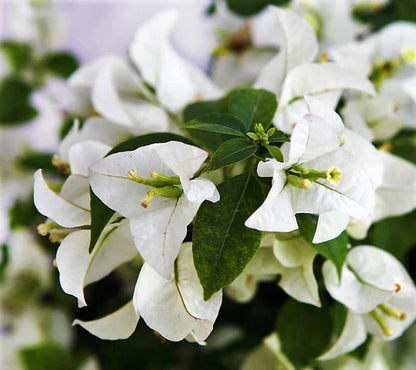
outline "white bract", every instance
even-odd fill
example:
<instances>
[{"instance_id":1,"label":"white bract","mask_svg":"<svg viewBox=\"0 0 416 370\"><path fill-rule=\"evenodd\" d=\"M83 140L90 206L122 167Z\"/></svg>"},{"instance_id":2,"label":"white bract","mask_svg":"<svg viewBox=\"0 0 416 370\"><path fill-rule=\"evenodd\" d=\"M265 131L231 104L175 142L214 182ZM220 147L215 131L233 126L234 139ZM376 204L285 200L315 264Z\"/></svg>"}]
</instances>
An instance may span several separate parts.
<instances>
[{"instance_id":1,"label":"white bract","mask_svg":"<svg viewBox=\"0 0 416 370\"><path fill-rule=\"evenodd\" d=\"M263 205L246 221L245 226L260 230L286 232L296 230L298 226L295 215L299 213L310 213L320 215L313 243L322 242L336 237L345 229L350 216L360 219L366 219L373 214L375 198L375 188L379 183L379 166L373 157L373 148L358 136L343 127L342 121L336 113L328 109L319 101L309 98L310 110L318 115L307 114L295 125L289 146L283 146L283 152L287 154L283 163L272 160L258 163L258 174L262 177L273 177L272 187ZM371 162L360 160L352 153L358 145L363 147L359 149Z\"/></svg>"},{"instance_id":2,"label":"white bract","mask_svg":"<svg viewBox=\"0 0 416 370\"><path fill-rule=\"evenodd\" d=\"M322 357L328 359L351 350L363 342L366 337L366 331L385 340L391 340L400 336L412 323L416 317L416 287L405 269L399 261L387 252L371 246L360 246L352 249L348 254L347 259L342 271L341 280L339 280L335 266L330 261L326 261L323 266L323 272L326 288L332 297L343 304L351 311L348 315L343 331L335 346Z\"/></svg>"},{"instance_id":3,"label":"white bract","mask_svg":"<svg viewBox=\"0 0 416 370\"><path fill-rule=\"evenodd\" d=\"M140 314L147 325L169 340L174 341L179 341L185 338L190 341L195 341L202 345L211 332L222 302L222 291L218 291L208 300L204 302L202 289L193 263L192 248L191 243L184 243L177 258L174 278L167 280L158 274L149 264L145 263L140 273L135 290L133 301L137 314Z\"/></svg>"},{"instance_id":4,"label":"white bract","mask_svg":"<svg viewBox=\"0 0 416 370\"><path fill-rule=\"evenodd\" d=\"M132 237L143 259L147 262L159 273L166 278L170 279L173 275L173 264L179 251L180 246L186 235L187 227L194 217L201 203L205 200L216 202L220 197L213 183L203 178L191 179L199 169L207 157L208 153L196 147L186 144L172 141L167 143L149 145L132 151L113 154L96 163L90 167L90 184L95 194L108 206L129 220Z\"/></svg>"}]
</instances>

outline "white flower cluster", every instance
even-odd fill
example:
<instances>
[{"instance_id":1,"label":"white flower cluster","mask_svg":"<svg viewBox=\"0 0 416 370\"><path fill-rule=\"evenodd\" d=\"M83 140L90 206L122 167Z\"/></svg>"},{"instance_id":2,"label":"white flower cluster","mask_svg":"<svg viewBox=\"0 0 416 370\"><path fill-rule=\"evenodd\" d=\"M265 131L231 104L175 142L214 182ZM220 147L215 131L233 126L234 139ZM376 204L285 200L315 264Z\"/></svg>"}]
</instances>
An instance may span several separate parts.
<instances>
[{"instance_id":1,"label":"white flower cluster","mask_svg":"<svg viewBox=\"0 0 416 370\"><path fill-rule=\"evenodd\" d=\"M50 185L40 169L35 173L34 200L37 209L49 219L38 228L40 233L60 242L56 260L63 291L76 297L80 307L87 305L84 293L85 286L101 279L125 262L139 259L141 267L132 300L112 314L93 321L76 323L103 339L119 339L131 336L141 316L149 327L172 342L185 339L202 344L211 332L222 302L222 289L206 298L195 267L191 243L185 241L187 232L203 202L221 202L216 172L207 175L202 169L210 153L180 139L141 145L132 150L111 150L132 136L170 131L172 135L185 131L180 114L189 103L222 98L229 88L243 84L275 93L279 104L272 124L291 139L280 147L284 161L266 156L254 157L258 178L272 178L271 186L261 205L245 221L245 227L265 232L260 248L239 276L223 291L235 300L245 302L254 296L258 282L274 280L280 274L279 286L288 294L299 301L321 307L321 302L313 267L317 251L312 245L330 241L345 233L357 239L364 239L370 226L378 220L407 213L416 207L416 166L386 151L385 146L373 145L394 137L402 127L415 128L416 117L416 26L402 22L394 24L369 37L353 41L358 32L365 32L335 6L329 7L338 14L325 14L327 1L317 1L305 8L296 0L291 10L271 6L248 21L231 15L218 5L218 27L228 28L222 45L215 48L213 80L174 51L169 39L176 17L172 10L158 14L139 27L129 50L129 59L107 57L83 66L68 81L91 105L91 115L81 126L78 121L61 143L53 162L69 175L58 190ZM322 271L328 295L350 309L342 332L335 345L320 358L330 359L355 348L365 340L367 332L388 340L398 337L416 318L416 288L403 266L391 254L372 246L355 246L349 250L340 272L330 259L324 262ZM92 235L96 199L113 212L106 221L98 239ZM318 215L316 227L308 242L300 232L300 214ZM259 142L261 134L258 128L253 137ZM347 31L336 23L340 18Z\"/></svg>"}]
</instances>

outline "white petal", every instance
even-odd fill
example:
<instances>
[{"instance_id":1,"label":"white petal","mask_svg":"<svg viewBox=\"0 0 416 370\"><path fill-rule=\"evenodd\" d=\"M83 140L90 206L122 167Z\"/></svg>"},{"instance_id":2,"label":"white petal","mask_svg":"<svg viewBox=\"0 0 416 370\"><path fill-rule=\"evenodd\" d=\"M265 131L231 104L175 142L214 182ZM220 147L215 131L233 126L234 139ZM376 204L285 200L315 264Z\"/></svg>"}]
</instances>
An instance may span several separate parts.
<instances>
[{"instance_id":1,"label":"white petal","mask_svg":"<svg viewBox=\"0 0 416 370\"><path fill-rule=\"evenodd\" d=\"M65 200L49 188L43 177L42 170L37 170L34 175L34 203L39 212L55 221L58 224L64 227L75 227L90 224L90 215L89 211Z\"/></svg>"},{"instance_id":2,"label":"white petal","mask_svg":"<svg viewBox=\"0 0 416 370\"><path fill-rule=\"evenodd\" d=\"M190 179L202 165L208 156L207 152L197 147L179 142L171 141L170 142L159 144L155 149L160 159L180 178L185 194L188 190L190 185Z\"/></svg>"},{"instance_id":3,"label":"white petal","mask_svg":"<svg viewBox=\"0 0 416 370\"><path fill-rule=\"evenodd\" d=\"M315 233L313 240L313 243L319 243L336 238L338 236L346 229L350 218L347 214L340 212L332 211L334 212L329 212L323 213L319 215L317 227Z\"/></svg>"},{"instance_id":4,"label":"white petal","mask_svg":"<svg viewBox=\"0 0 416 370\"><path fill-rule=\"evenodd\" d=\"M291 186L287 186L291 195L291 202L295 213L308 213L319 214L334 211L339 211L357 218L365 218L373 214L375 198L375 191L370 177L359 166L360 161L352 156L342 153L338 150L320 157L314 161L306 162L304 166L320 171L326 171L330 168L335 166L341 170L341 179L338 183L332 184L325 179L314 181L309 189L301 189Z\"/></svg>"},{"instance_id":5,"label":"white petal","mask_svg":"<svg viewBox=\"0 0 416 370\"><path fill-rule=\"evenodd\" d=\"M74 174L71 174L65 181L61 189L59 196L69 202L87 210L90 210L90 193L89 182L87 177Z\"/></svg>"},{"instance_id":6,"label":"white petal","mask_svg":"<svg viewBox=\"0 0 416 370\"><path fill-rule=\"evenodd\" d=\"M185 194L188 200L192 202L196 202L201 203L205 200L209 200L214 203L220 199L219 193L214 184L214 183L207 179L201 177L190 181L189 188Z\"/></svg>"},{"instance_id":7,"label":"white petal","mask_svg":"<svg viewBox=\"0 0 416 370\"><path fill-rule=\"evenodd\" d=\"M173 275L173 265L187 232L187 227L191 222L199 207L200 203L194 202L189 202L183 194L181 197L176 200L170 199L171 203L169 206L162 207L150 213L145 213L140 217L130 220L130 227L134 242L138 249L143 259L154 269L166 279L171 279ZM152 204L149 209L154 206Z\"/></svg>"},{"instance_id":8,"label":"white petal","mask_svg":"<svg viewBox=\"0 0 416 370\"><path fill-rule=\"evenodd\" d=\"M285 240L281 240L277 239L274 241L273 250L275 256L282 265L287 268L292 268L301 266L306 264L313 260L316 254L316 250L310 246L308 242L301 236L297 236L290 239Z\"/></svg>"},{"instance_id":9,"label":"white petal","mask_svg":"<svg viewBox=\"0 0 416 370\"><path fill-rule=\"evenodd\" d=\"M141 147L133 151L117 153L109 156L101 160L90 166L89 173L90 184L95 194L108 206L127 218L132 219L151 212L167 205L172 204L173 200L165 198L155 197L152 201L151 207L147 210L140 205L150 187L140 184L128 179L127 174L132 169L136 170L138 176L150 179L151 172L155 172L169 176L174 176L175 174L172 170L161 161L156 151L156 147L162 144L152 144L152 145Z\"/></svg>"},{"instance_id":10,"label":"white petal","mask_svg":"<svg viewBox=\"0 0 416 370\"><path fill-rule=\"evenodd\" d=\"M88 321L74 320L73 325L79 325L81 326L92 334L102 339L110 340L127 339L135 330L140 316L136 314L132 301L129 301L127 304L111 314L96 320Z\"/></svg>"},{"instance_id":11,"label":"white petal","mask_svg":"<svg viewBox=\"0 0 416 370\"><path fill-rule=\"evenodd\" d=\"M264 231L278 231L285 232L292 231L298 228L291 202L290 195L285 186L286 176L283 171L276 171L273 177L273 182L272 187L264 202L245 222L245 226L251 228Z\"/></svg>"},{"instance_id":12,"label":"white petal","mask_svg":"<svg viewBox=\"0 0 416 370\"><path fill-rule=\"evenodd\" d=\"M67 236L62 242L57 253L57 264L60 275L61 286L65 292L76 297L81 304L85 306L86 302L84 296L84 287L89 284L103 278L121 264L130 260L138 253L132 242L127 223L118 227L105 230L103 235L98 242L92 254L89 253L90 232L86 230L76 231Z\"/></svg>"},{"instance_id":13,"label":"white petal","mask_svg":"<svg viewBox=\"0 0 416 370\"><path fill-rule=\"evenodd\" d=\"M382 184L377 190L376 195L376 203L374 219L378 220L386 217L404 214L410 211L416 207L416 166L405 160L386 152L380 151L379 155L383 163L384 170Z\"/></svg>"},{"instance_id":14,"label":"white petal","mask_svg":"<svg viewBox=\"0 0 416 370\"><path fill-rule=\"evenodd\" d=\"M355 313L366 313L371 311L380 304L389 300L394 292L395 291L380 289L374 286L361 283L350 269L345 264L342 271L341 284L339 282L335 266L328 259L323 266L323 274L326 288L330 295L336 300L342 303Z\"/></svg>"},{"instance_id":15,"label":"white petal","mask_svg":"<svg viewBox=\"0 0 416 370\"><path fill-rule=\"evenodd\" d=\"M373 141L373 133L368 127L366 122L354 103L355 102L348 101L344 107L341 112L346 126L370 142Z\"/></svg>"},{"instance_id":16,"label":"white petal","mask_svg":"<svg viewBox=\"0 0 416 370\"><path fill-rule=\"evenodd\" d=\"M257 88L263 88L279 94L284 79L288 72L295 67L302 64L309 63L313 61L318 51L318 44L315 32L305 19L296 14L295 12L275 7L271 7L267 10L272 12L277 18L281 31L283 41L279 52L261 71L254 85Z\"/></svg>"},{"instance_id":17,"label":"white petal","mask_svg":"<svg viewBox=\"0 0 416 370\"><path fill-rule=\"evenodd\" d=\"M305 64L297 67L289 73L284 83L281 96L279 103L279 110L290 104L293 99L301 98L306 94L315 95L329 91L350 89L366 93L370 95L374 95L374 90L373 86L369 80L344 69L333 63L326 63L322 64Z\"/></svg>"},{"instance_id":18,"label":"white petal","mask_svg":"<svg viewBox=\"0 0 416 370\"><path fill-rule=\"evenodd\" d=\"M82 136L84 140L92 140L101 142L112 147L121 142L125 140L133 134L131 128L114 123L98 117L89 117L84 123L82 129Z\"/></svg>"},{"instance_id":19,"label":"white petal","mask_svg":"<svg viewBox=\"0 0 416 370\"><path fill-rule=\"evenodd\" d=\"M295 268L284 268L282 272L281 271L282 276L278 284L287 294L299 301L320 307L322 306L319 297L318 286L313 271L313 257L309 262L302 266Z\"/></svg>"},{"instance_id":20,"label":"white petal","mask_svg":"<svg viewBox=\"0 0 416 370\"><path fill-rule=\"evenodd\" d=\"M71 174L75 174L84 176L88 178L88 167L92 164L105 156L111 149L111 147L100 142L87 140L75 144L71 146L68 152L69 164L70 164Z\"/></svg>"},{"instance_id":21,"label":"white petal","mask_svg":"<svg viewBox=\"0 0 416 370\"><path fill-rule=\"evenodd\" d=\"M367 335L363 320L361 315L354 314L349 310L341 333L334 345L326 352L317 359L322 360L329 360L336 357L349 352L356 348L364 342L367 336Z\"/></svg>"}]
</instances>

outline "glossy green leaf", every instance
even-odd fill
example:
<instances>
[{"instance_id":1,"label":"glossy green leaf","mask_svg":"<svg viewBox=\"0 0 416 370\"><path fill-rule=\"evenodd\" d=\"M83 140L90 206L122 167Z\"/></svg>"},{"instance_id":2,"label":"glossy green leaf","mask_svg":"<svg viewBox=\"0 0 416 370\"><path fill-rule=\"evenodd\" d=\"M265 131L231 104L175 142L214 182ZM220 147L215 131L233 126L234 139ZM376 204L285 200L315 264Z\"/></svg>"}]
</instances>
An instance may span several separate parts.
<instances>
[{"instance_id":1,"label":"glossy green leaf","mask_svg":"<svg viewBox=\"0 0 416 370\"><path fill-rule=\"evenodd\" d=\"M276 129L272 136L269 137L269 141L270 143L281 142L288 142L290 141L290 137L289 137L281 131Z\"/></svg>"},{"instance_id":2,"label":"glossy green leaf","mask_svg":"<svg viewBox=\"0 0 416 370\"><path fill-rule=\"evenodd\" d=\"M322 243L311 243L316 230L318 219L318 215L306 214L297 214L296 217L299 227L300 232L302 235L319 254L333 262L336 267L339 277L341 277L342 268L347 257L349 241L348 237L345 231L335 238Z\"/></svg>"},{"instance_id":3,"label":"glossy green leaf","mask_svg":"<svg viewBox=\"0 0 416 370\"><path fill-rule=\"evenodd\" d=\"M245 126L247 131L251 130L255 123L262 123L264 128L267 129L270 125L273 118L276 112L278 104L275 94L262 89L243 88L239 89L236 89L230 92L228 96L228 105L230 113L241 119Z\"/></svg>"},{"instance_id":4,"label":"glossy green leaf","mask_svg":"<svg viewBox=\"0 0 416 370\"><path fill-rule=\"evenodd\" d=\"M227 166L248 158L254 154L257 150L257 147L252 144L249 140L245 139L236 138L224 142L217 150L213 155L211 160L204 171L205 172L213 171Z\"/></svg>"},{"instance_id":5,"label":"glossy green leaf","mask_svg":"<svg viewBox=\"0 0 416 370\"><path fill-rule=\"evenodd\" d=\"M228 113L228 97L225 97L218 100L212 100L193 103L185 107L183 114L183 121L188 122L201 116L206 115L212 113Z\"/></svg>"},{"instance_id":6,"label":"glossy green leaf","mask_svg":"<svg viewBox=\"0 0 416 370\"><path fill-rule=\"evenodd\" d=\"M238 118L233 116L229 114L221 113L214 113L210 114L204 115L187 123L184 127L188 130L204 131L223 134L244 137L246 132L244 125Z\"/></svg>"},{"instance_id":7,"label":"glossy green leaf","mask_svg":"<svg viewBox=\"0 0 416 370\"><path fill-rule=\"evenodd\" d=\"M332 325L329 311L327 307L318 308L307 304L300 303L292 299L288 299L280 311L276 323L276 329L280 339L282 351L295 366L297 368L301 368L309 364L326 350L330 342Z\"/></svg>"},{"instance_id":8,"label":"glossy green leaf","mask_svg":"<svg viewBox=\"0 0 416 370\"><path fill-rule=\"evenodd\" d=\"M204 202L200 208L195 218L193 232L193 253L195 266L204 291L204 299L208 300L215 292L228 285L240 275L259 247L262 235L260 231L245 227L244 223L251 214L260 206L264 199L263 188L249 172L235 177L217 187L220 194L220 201L216 203Z\"/></svg>"},{"instance_id":9,"label":"glossy green leaf","mask_svg":"<svg viewBox=\"0 0 416 370\"><path fill-rule=\"evenodd\" d=\"M33 119L38 113L36 109L30 105L29 98L32 91L32 88L19 78L11 76L4 79L0 82L0 125L15 125Z\"/></svg>"},{"instance_id":10,"label":"glossy green leaf","mask_svg":"<svg viewBox=\"0 0 416 370\"><path fill-rule=\"evenodd\" d=\"M288 0L226 0L229 9L238 14L244 16L250 16L255 14L259 12L264 9L268 5L281 5L290 1Z\"/></svg>"}]
</instances>

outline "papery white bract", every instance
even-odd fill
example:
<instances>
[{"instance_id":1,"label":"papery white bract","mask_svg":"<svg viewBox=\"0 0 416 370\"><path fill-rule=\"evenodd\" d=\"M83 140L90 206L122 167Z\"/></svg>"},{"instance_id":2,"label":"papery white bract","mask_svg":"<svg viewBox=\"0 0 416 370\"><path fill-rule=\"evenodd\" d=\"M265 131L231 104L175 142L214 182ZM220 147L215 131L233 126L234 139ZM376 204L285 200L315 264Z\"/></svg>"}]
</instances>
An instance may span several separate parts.
<instances>
[{"instance_id":1,"label":"papery white bract","mask_svg":"<svg viewBox=\"0 0 416 370\"><path fill-rule=\"evenodd\" d=\"M208 153L196 147L178 142L169 142L161 144L154 144L139 148L134 151L118 153L109 156L90 167L90 184L95 194L108 206L130 220L130 228L135 243L144 260L163 276L169 279L173 277L173 264L186 233L187 226L192 220L202 202L207 199L215 202L220 198L213 183L208 180L200 178L191 180L206 158ZM138 183L129 179L128 174L133 169L137 178L151 179L151 173L161 174L168 177L177 176L184 194L169 198L156 196L148 207L142 204L152 186Z\"/></svg>"}]
</instances>

